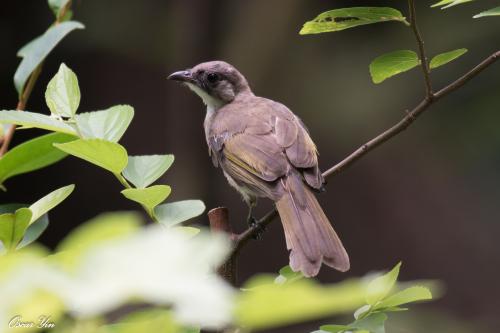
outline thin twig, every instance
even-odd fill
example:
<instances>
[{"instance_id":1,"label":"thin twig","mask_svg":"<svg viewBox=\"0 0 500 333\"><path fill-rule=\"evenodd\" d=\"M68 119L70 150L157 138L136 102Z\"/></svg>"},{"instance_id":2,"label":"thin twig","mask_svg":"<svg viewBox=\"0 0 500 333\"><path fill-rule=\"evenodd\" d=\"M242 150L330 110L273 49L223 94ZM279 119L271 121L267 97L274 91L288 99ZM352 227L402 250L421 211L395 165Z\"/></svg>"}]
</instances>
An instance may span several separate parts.
<instances>
[{"instance_id":1,"label":"thin twig","mask_svg":"<svg viewBox=\"0 0 500 333\"><path fill-rule=\"evenodd\" d=\"M410 23L418 45L420 61L425 83L426 89L426 96L431 100L433 96L432 87L430 76L430 72L425 50L424 46L424 42L419 31L416 19L416 12L414 0L408 0L408 4L410 16Z\"/></svg>"},{"instance_id":2,"label":"thin twig","mask_svg":"<svg viewBox=\"0 0 500 333\"><path fill-rule=\"evenodd\" d=\"M43 65L43 60L34 70L30 76L22 92L19 97L18 103L16 109L17 111L21 111L25 110L28 101L30 97L34 87L41 73ZM1 142L0 151L0 158L6 153L12 140L17 127L11 124ZM54 23L56 25L62 22L62 20L71 6L72 1L70 0L62 9L60 14L57 17Z\"/></svg>"},{"instance_id":3,"label":"thin twig","mask_svg":"<svg viewBox=\"0 0 500 333\"><path fill-rule=\"evenodd\" d=\"M438 100L456 90L487 68L500 58L500 51L497 51L488 57L468 72L447 86L443 88L434 94L433 98L426 97L401 120L396 124L361 146L341 161L322 174L326 178L336 175L345 170L369 152L403 131L409 126L433 104ZM272 222L273 219L278 216L276 209L269 212L254 225L237 236L233 253L238 252L244 244L256 234L261 226L265 226Z\"/></svg>"}]
</instances>

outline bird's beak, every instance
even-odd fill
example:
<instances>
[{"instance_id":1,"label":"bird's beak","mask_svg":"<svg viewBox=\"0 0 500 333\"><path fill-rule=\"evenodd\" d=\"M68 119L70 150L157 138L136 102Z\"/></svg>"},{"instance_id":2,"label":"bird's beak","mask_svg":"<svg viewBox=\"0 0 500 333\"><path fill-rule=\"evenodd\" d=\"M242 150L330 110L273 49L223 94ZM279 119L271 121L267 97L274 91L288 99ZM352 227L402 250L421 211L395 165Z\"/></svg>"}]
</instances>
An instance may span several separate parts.
<instances>
[{"instance_id":1,"label":"bird's beak","mask_svg":"<svg viewBox=\"0 0 500 333\"><path fill-rule=\"evenodd\" d=\"M167 79L170 80L182 82L188 82L186 83L193 82L194 80L190 70L186 70L182 71L178 71L173 73L169 75Z\"/></svg>"}]
</instances>

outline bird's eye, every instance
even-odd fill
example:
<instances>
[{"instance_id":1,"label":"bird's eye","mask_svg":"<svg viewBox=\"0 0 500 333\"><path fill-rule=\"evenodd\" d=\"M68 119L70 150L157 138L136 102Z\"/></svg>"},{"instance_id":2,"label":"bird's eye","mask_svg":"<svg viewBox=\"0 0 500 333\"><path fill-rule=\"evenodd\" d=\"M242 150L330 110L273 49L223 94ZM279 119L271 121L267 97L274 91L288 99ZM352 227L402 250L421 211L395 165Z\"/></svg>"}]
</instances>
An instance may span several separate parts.
<instances>
[{"instance_id":1,"label":"bird's eye","mask_svg":"<svg viewBox=\"0 0 500 333\"><path fill-rule=\"evenodd\" d=\"M214 83L218 81L219 79L219 75L215 73L210 73L207 75L207 79L210 83Z\"/></svg>"}]
</instances>

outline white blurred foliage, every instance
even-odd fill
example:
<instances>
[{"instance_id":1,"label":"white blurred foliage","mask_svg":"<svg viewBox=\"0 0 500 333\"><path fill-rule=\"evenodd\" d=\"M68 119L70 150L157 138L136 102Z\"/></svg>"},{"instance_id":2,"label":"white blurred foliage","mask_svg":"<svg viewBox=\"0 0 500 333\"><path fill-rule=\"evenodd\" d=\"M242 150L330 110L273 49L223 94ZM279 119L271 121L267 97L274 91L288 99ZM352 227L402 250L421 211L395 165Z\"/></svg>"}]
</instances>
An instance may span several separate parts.
<instances>
[{"instance_id":1,"label":"white blurred foliage","mask_svg":"<svg viewBox=\"0 0 500 333\"><path fill-rule=\"evenodd\" d=\"M130 301L135 300L161 305L171 306L175 317L180 323L214 328L223 326L231 321L234 290L215 273L217 267L222 263L229 251L229 242L225 237L203 232L194 237L180 230L168 229L158 226L146 227L131 236L101 243L83 255L75 273L69 274L59 269L30 260L22 263L8 274L8 278L0 278L0 328L9 320L10 311L21 295L28 294L40 287L56 294L62 299L67 310L77 317L90 317L110 311Z\"/></svg>"}]
</instances>

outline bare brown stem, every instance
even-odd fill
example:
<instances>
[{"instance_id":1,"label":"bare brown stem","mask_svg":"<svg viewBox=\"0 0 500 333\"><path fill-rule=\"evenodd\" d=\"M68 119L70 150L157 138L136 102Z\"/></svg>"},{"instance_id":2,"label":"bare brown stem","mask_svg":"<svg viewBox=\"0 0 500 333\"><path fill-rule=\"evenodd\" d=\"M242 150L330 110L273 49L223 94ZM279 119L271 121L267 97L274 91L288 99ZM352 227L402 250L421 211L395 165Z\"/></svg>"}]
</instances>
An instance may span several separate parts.
<instances>
[{"instance_id":1,"label":"bare brown stem","mask_svg":"<svg viewBox=\"0 0 500 333\"><path fill-rule=\"evenodd\" d=\"M231 239L235 240L231 225L229 221L229 216L228 209L224 207L219 207L213 209L208 212L208 216L211 230L214 232L222 232L229 235ZM237 263L236 259L235 252L232 252L227 261L219 268L218 272L223 278L234 286L236 286L237 280Z\"/></svg>"}]
</instances>

